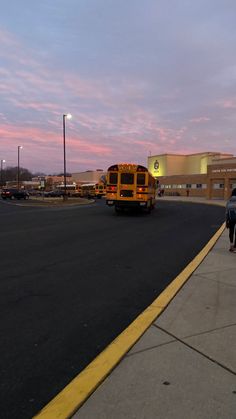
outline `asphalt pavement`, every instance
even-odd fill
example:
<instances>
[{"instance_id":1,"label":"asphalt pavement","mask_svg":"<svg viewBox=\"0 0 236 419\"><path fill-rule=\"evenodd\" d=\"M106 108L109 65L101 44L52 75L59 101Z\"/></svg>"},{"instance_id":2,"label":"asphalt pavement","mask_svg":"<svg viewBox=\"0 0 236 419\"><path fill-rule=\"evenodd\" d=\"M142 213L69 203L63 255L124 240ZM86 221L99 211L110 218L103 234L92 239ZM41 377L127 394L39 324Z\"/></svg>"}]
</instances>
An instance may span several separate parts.
<instances>
[{"instance_id":1,"label":"asphalt pavement","mask_svg":"<svg viewBox=\"0 0 236 419\"><path fill-rule=\"evenodd\" d=\"M111 329L111 334L117 335L112 308L114 304L108 295L104 296L105 286L96 287L95 301L91 302L91 286L93 280L112 284L111 293L115 293L117 304L126 296L119 316L132 308L139 312L141 307L136 298L150 300L152 293L156 295L155 272L151 263L156 254L169 265L164 264L164 270L157 278L170 276L170 260L176 264L183 248L186 253L186 262L191 259L192 250L188 240L190 233L178 237L179 228L190 229L198 243L197 248L201 250L202 233L195 223L201 219L209 238L219 228L218 221L221 215L214 210L215 224L210 225L207 219L207 210L201 206L193 213L190 205L183 214L181 206L169 205L160 205L157 211L149 217L117 217L101 206L95 213L93 207L80 209L88 215L80 222L80 211L28 210L18 212L16 207L9 205L9 212L2 227L2 268L5 272L2 299L5 316L2 320L2 327L6 332L5 349L2 353L2 373L9 379L2 382L2 389L9 403L9 417L17 417L15 413L18 405L18 417L23 417L23 412L29 411L29 404L36 404L50 391L55 393L56 387L62 387L62 381L56 382L58 371L65 376L73 375L75 361L83 366L86 347L81 351L81 344L88 330L94 340L96 333L101 341L101 331ZM136 323L132 332L120 325L125 337L119 348L111 344L115 360L101 379L101 362L98 370L89 364L78 376L89 370L93 377L97 375L97 389L89 398L82 395L83 404L76 401L82 391L82 387L65 395L66 387L39 413L38 417L53 419L71 417L104 419L129 418L233 418L231 412L235 412L235 368L216 357L222 352L228 360L227 350L235 344L235 310L232 301L235 301L235 255L228 252L227 232L223 234L215 246L161 315L166 304L162 303L146 310L150 325L143 321L141 329ZM99 319L91 312L93 321L78 323L86 315L79 312L84 307L92 307L101 298L102 306L109 309L110 317L106 317L97 310ZM224 242L213 258L205 273L197 273L224 238ZM118 238L123 244L115 260L110 243L115 244ZM176 240L169 242L171 251L168 258L168 246L164 246L164 239L171 231ZM69 416L64 408L69 398L75 408ZM109 272L117 276L117 281L112 281L102 273L110 266ZM87 397L91 392L91 377L85 374ZM213 338L221 335L227 349L223 350ZM124 233L129 236L135 253L129 254L130 244L122 239ZM146 276L143 263L144 251L151 275ZM9 371L15 380L14 385L21 393L12 390ZM168 294L169 287L164 282L158 286ZM222 398L226 399L225 416L222 416ZM211 357L209 348L212 340L216 350ZM198 345L209 335L206 348ZM7 263L13 257L18 259L19 265ZM192 279L197 275L195 286L189 289ZM71 313L74 322L68 322L65 317ZM144 244L140 249L137 244L140 236ZM12 352L12 341L16 343L17 352ZM103 367L107 367L110 361L103 358ZM173 269L178 271L181 266L185 266L183 261ZM75 293L80 276L80 293ZM81 292L81 285L86 286L87 294ZM69 349L67 354L63 346L64 340ZM99 239L101 230L107 239ZM214 407L210 415L206 415L210 406ZM86 273L86 282L81 275L81 270ZM44 350L49 360L41 358ZM27 256L28 266L21 263ZM135 277L130 276L131 264ZM128 317L137 318L134 311ZM87 255L86 265L81 259ZM118 348L122 354L116 359ZM53 406L52 412L47 410L47 406ZM226 300L224 288L229 291ZM124 292L122 297L117 295L118 291ZM172 219L171 227L165 222ZM30 370L31 365L35 366L35 372ZM10 259L8 248L13 252ZM100 352L96 345L91 348ZM144 246L148 239L149 248ZM104 258L110 251L110 258ZM137 343L132 342L134 334ZM98 329L99 320L102 328ZM120 364L114 369L121 358Z\"/></svg>"},{"instance_id":2,"label":"asphalt pavement","mask_svg":"<svg viewBox=\"0 0 236 419\"><path fill-rule=\"evenodd\" d=\"M73 417L73 419L216 419L235 419L236 413L236 254L228 252L228 232L225 230L213 248L166 309L127 354L120 363L83 405Z\"/></svg>"},{"instance_id":3,"label":"asphalt pavement","mask_svg":"<svg viewBox=\"0 0 236 419\"><path fill-rule=\"evenodd\" d=\"M73 419L224 419L236 419L236 357L235 353L236 341L236 254L228 252L229 244L228 233L223 224L212 239L187 267L167 288L155 302L145 312L147 318L135 323L111 344L106 351L86 368L76 379L39 414L38 418L60 418L73 417L66 413L65 406L71 404L75 406L75 400L80 401L74 411ZM130 339L137 342L133 345L128 341L129 351L120 347ZM140 323L150 323L149 328ZM114 354L117 360L110 360ZM219 202L223 207L225 202ZM154 316L153 321L149 320Z\"/></svg>"}]
</instances>

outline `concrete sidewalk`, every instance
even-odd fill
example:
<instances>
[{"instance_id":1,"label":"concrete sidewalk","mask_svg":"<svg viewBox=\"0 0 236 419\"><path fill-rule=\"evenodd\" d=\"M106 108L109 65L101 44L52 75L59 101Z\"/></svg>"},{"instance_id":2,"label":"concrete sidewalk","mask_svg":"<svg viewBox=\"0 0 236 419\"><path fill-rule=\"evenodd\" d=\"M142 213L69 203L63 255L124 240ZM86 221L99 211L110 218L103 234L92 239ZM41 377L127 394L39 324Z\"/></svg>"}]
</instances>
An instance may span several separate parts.
<instances>
[{"instance_id":1,"label":"concrete sidewalk","mask_svg":"<svg viewBox=\"0 0 236 419\"><path fill-rule=\"evenodd\" d=\"M190 197L182 196L171 196L165 195L162 197L158 197L157 195L156 199L157 203L163 201L169 201L184 202L201 203L206 204L223 206L225 207L227 201L222 199L207 199L204 197L200 197L188 196Z\"/></svg>"},{"instance_id":2,"label":"concrete sidewalk","mask_svg":"<svg viewBox=\"0 0 236 419\"><path fill-rule=\"evenodd\" d=\"M77 412L72 418L77 419L221 419L236 419L236 255L228 251L229 244L228 231L225 230L213 248L169 305L120 363Z\"/></svg>"}]
</instances>

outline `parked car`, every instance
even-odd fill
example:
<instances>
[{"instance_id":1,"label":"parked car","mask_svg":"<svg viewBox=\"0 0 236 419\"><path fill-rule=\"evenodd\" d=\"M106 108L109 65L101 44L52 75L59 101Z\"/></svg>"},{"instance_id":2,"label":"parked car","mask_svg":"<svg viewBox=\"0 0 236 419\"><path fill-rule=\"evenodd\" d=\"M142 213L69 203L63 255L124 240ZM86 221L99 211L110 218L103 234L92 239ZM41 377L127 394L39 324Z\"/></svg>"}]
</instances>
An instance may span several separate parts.
<instances>
[{"instance_id":1,"label":"parked car","mask_svg":"<svg viewBox=\"0 0 236 419\"><path fill-rule=\"evenodd\" d=\"M2 200L3 199L19 199L17 200L24 199L29 199L29 194L28 192L24 190L12 189L3 189L1 193Z\"/></svg>"},{"instance_id":2,"label":"parked car","mask_svg":"<svg viewBox=\"0 0 236 419\"><path fill-rule=\"evenodd\" d=\"M43 195L43 191L31 189L31 190L28 191L29 195L32 196L42 196Z\"/></svg>"},{"instance_id":3,"label":"parked car","mask_svg":"<svg viewBox=\"0 0 236 419\"><path fill-rule=\"evenodd\" d=\"M47 197L61 197L65 194L63 193L65 192L57 190L53 190L53 191L44 192L44 196Z\"/></svg>"}]
</instances>

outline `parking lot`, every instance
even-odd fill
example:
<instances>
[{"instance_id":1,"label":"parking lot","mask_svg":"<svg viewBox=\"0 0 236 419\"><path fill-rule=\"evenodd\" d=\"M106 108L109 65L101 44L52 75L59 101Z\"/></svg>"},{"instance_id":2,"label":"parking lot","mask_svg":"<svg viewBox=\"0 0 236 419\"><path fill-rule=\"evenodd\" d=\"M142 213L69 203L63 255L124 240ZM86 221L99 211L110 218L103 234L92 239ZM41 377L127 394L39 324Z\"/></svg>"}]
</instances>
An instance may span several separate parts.
<instances>
[{"instance_id":1,"label":"parking lot","mask_svg":"<svg viewBox=\"0 0 236 419\"><path fill-rule=\"evenodd\" d=\"M136 213L127 213L117 216L111 208L106 207L103 200L83 206L34 207L28 206L29 201L0 203L1 226L1 276L0 287L1 317L0 328L4 343L1 347L0 367L1 377L1 405L3 418L21 418L32 417L50 400L147 307L197 253L215 232L224 219L224 208L190 203L160 202L151 215Z\"/></svg>"}]
</instances>

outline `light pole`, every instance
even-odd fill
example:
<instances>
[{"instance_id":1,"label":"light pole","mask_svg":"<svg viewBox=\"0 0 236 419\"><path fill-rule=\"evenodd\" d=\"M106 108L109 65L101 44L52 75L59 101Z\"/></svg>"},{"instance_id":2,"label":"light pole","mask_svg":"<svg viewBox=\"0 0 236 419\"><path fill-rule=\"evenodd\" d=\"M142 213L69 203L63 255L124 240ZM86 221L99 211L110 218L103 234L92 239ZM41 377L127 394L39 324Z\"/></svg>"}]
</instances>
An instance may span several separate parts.
<instances>
[{"instance_id":1,"label":"light pole","mask_svg":"<svg viewBox=\"0 0 236 419\"><path fill-rule=\"evenodd\" d=\"M1 159L1 188L2 186L2 177L3 163L7 162L3 159Z\"/></svg>"},{"instance_id":2,"label":"light pole","mask_svg":"<svg viewBox=\"0 0 236 419\"><path fill-rule=\"evenodd\" d=\"M18 190L19 190L20 174L20 149L24 148L22 146L18 146L18 165L17 176L17 180Z\"/></svg>"},{"instance_id":3,"label":"light pole","mask_svg":"<svg viewBox=\"0 0 236 419\"><path fill-rule=\"evenodd\" d=\"M67 114L63 114L63 142L64 160L64 192L63 199L65 200L67 199L66 190L66 152L65 137L65 133L66 131L65 124L66 126L65 121L67 119L71 119L72 117L73 116L69 113Z\"/></svg>"}]
</instances>

